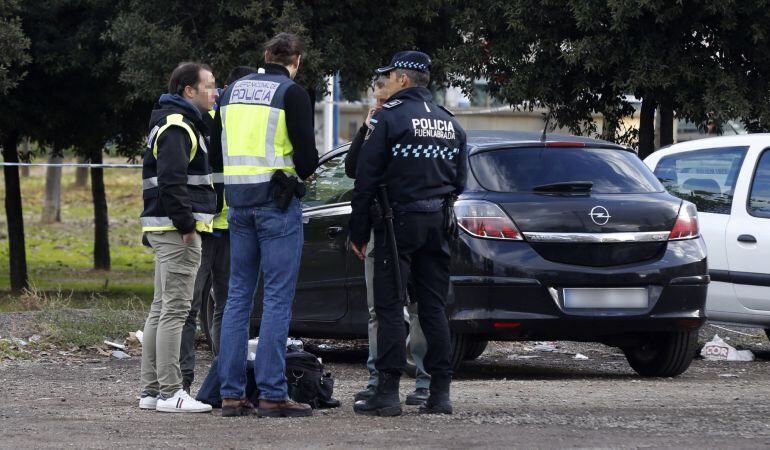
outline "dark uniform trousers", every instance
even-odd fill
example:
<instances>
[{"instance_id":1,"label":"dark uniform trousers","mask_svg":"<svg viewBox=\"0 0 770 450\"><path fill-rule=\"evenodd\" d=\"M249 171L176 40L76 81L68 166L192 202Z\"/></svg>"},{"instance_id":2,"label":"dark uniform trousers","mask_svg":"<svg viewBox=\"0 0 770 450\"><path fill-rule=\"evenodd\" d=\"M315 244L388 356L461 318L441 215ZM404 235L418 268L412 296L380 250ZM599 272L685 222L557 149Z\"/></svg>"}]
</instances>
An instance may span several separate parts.
<instances>
[{"instance_id":1,"label":"dark uniform trousers","mask_svg":"<svg viewBox=\"0 0 770 450\"><path fill-rule=\"evenodd\" d=\"M409 280L412 284L412 301L417 301L420 323L426 338L428 348L424 361L425 368L432 378L450 378L452 373L450 359L450 337L448 321L445 310L449 286L450 249L444 225L444 212L440 210L433 212L403 212L395 211L393 219L403 281ZM378 358L375 365L378 371L397 373L406 365L405 337L406 332L403 310L404 304L400 301L393 272L394 268L386 231L383 225L375 229L375 248L374 295L375 309L379 322L377 341L378 349Z\"/></svg>"}]
</instances>

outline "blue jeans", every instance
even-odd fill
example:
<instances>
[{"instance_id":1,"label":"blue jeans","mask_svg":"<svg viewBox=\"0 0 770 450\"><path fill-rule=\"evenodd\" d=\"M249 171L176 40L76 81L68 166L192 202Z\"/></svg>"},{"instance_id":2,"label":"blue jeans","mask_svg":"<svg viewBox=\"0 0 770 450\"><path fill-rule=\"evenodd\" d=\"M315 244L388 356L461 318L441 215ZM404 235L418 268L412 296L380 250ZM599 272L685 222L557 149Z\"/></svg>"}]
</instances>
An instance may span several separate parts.
<instances>
[{"instance_id":1,"label":"blue jeans","mask_svg":"<svg viewBox=\"0 0 770 450\"><path fill-rule=\"evenodd\" d=\"M241 208L230 207L228 217L231 246L231 271L228 297L225 308L220 339L219 373L221 381L221 398L244 398L246 378L246 357L250 315L260 274L264 277L263 309L255 365L255 379L260 399L278 401L288 399L287 382L285 375L285 361L286 345L303 243L302 215L299 201L295 198L286 211L281 210L272 202L255 207Z\"/></svg>"}]
</instances>

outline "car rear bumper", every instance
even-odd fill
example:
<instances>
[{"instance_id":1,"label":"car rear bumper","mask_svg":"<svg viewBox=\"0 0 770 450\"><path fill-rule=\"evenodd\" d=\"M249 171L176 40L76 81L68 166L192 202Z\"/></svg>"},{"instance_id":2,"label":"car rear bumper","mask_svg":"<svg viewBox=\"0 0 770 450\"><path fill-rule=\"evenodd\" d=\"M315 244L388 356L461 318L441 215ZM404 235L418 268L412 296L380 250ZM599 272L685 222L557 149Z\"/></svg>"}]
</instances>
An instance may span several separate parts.
<instances>
[{"instance_id":1,"label":"car rear bumper","mask_svg":"<svg viewBox=\"0 0 770 450\"><path fill-rule=\"evenodd\" d=\"M668 242L666 252L655 260L623 266L600 268L567 265L544 260L525 242L479 240L465 236L454 251L468 250L468 255L487 256L486 261L475 261L465 267L484 267L485 271L471 271L470 275L453 276L453 301L449 309L452 329L457 332L477 335L488 340L530 340L549 339L603 341L618 337L654 332L691 330L699 328L705 321L705 305L709 278L707 269L705 245L701 239ZM563 289L574 287L645 287L650 301L645 309L569 309L564 306ZM453 268L453 274L463 273L462 268Z\"/></svg>"}]
</instances>

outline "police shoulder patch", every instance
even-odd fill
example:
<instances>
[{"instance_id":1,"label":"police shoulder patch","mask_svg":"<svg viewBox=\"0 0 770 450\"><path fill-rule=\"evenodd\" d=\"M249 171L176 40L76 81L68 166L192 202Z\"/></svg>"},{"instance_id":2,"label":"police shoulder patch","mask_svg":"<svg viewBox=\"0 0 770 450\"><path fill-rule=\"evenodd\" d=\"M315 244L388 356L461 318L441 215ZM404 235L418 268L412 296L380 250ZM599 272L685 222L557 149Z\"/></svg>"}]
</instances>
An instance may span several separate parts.
<instances>
[{"instance_id":1,"label":"police shoulder patch","mask_svg":"<svg viewBox=\"0 0 770 450\"><path fill-rule=\"evenodd\" d=\"M402 104L404 102L400 101L402 100L396 99L394 100L393 100L383 104L383 107L387 109L390 109L398 106Z\"/></svg>"},{"instance_id":2,"label":"police shoulder patch","mask_svg":"<svg viewBox=\"0 0 770 450\"><path fill-rule=\"evenodd\" d=\"M454 116L455 114L451 111L443 106L439 105L436 106L438 106L443 110L449 114L450 116Z\"/></svg>"}]
</instances>

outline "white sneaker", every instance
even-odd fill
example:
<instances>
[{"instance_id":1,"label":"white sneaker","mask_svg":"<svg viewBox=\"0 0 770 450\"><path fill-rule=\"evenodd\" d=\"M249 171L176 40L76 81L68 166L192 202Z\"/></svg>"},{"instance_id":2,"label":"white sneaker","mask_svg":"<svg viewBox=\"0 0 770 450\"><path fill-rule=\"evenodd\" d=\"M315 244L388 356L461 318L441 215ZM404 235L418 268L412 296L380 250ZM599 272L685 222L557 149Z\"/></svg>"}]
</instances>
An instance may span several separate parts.
<instances>
[{"instance_id":1,"label":"white sneaker","mask_svg":"<svg viewBox=\"0 0 770 450\"><path fill-rule=\"evenodd\" d=\"M156 410L161 412L182 413L195 413L212 412L212 406L198 401L191 397L190 397L188 393L181 389L179 389L173 396L167 399L159 398L157 401Z\"/></svg>"},{"instance_id":2,"label":"white sneaker","mask_svg":"<svg viewBox=\"0 0 770 450\"><path fill-rule=\"evenodd\" d=\"M139 408L145 410L155 410L158 400L158 396L153 396L149 394L145 394L143 393L140 398L139 404Z\"/></svg>"}]
</instances>

